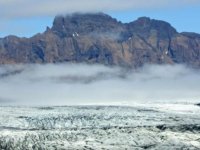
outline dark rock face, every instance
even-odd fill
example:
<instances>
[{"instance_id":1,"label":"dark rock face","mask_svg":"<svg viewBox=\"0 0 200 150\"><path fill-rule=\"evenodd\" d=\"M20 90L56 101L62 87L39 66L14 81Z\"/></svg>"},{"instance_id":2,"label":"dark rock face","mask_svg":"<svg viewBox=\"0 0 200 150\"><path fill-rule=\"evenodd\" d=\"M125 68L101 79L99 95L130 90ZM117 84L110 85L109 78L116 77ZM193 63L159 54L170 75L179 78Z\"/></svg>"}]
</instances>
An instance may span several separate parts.
<instances>
[{"instance_id":1,"label":"dark rock face","mask_svg":"<svg viewBox=\"0 0 200 150\"><path fill-rule=\"evenodd\" d=\"M98 13L96 14L76 14L65 16L57 16L54 21L52 28L48 28L43 34L38 34L30 38L19 38L14 36L10 36L0 39L0 64L25 63L48 63L71 62L99 63L107 65L117 65L135 67L139 67L146 63L165 64L182 63L196 67L200 67L200 35L195 33L178 33L169 23L152 19L146 17L142 17L137 20L130 23L124 24L103 13Z\"/></svg>"}]
</instances>

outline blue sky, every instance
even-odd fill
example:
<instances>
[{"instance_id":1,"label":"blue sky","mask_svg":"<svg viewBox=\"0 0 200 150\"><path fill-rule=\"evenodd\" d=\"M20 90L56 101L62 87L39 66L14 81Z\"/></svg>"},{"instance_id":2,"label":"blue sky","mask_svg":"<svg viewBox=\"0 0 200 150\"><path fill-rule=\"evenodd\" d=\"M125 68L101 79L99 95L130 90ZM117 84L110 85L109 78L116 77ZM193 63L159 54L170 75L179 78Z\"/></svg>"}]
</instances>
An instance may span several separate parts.
<instances>
[{"instance_id":1,"label":"blue sky","mask_svg":"<svg viewBox=\"0 0 200 150\"><path fill-rule=\"evenodd\" d=\"M123 22L128 22L136 20L138 17L145 16L155 19L163 20L169 22L173 26L180 32L186 31L191 32L195 32L200 33L200 2L197 0L182 0L186 3L183 5L178 3L178 0L168 0L172 2L167 4L167 0L162 1L163 3L157 0L151 0L153 4L149 6L146 5L144 0L139 0L142 2L136 2L136 0L129 1L125 0L130 3L130 7L127 5L119 6L115 4L110 8L106 7L109 4L101 2L100 1L98 5L98 0L94 0L95 2L92 6L87 8L83 9L81 5L77 5L75 1L81 1L79 0L75 0L71 5L72 1L68 2L71 6L72 10L68 11L52 11L52 9L58 10L69 10L65 0L59 0L61 4L56 7L52 5L47 8L42 7L42 9L36 9L37 6L26 9L20 13L20 9L27 6L32 2L34 6L36 3L44 2L44 5L51 2L56 2L53 0L41 0L40 2L37 0L33 1L33 0L18 0L22 6L16 7L16 11L11 11L12 8L17 0L9 0L10 2L9 4L0 2L0 17L2 18L0 21L0 38L9 35L16 35L22 37L29 37L35 35L33 34L44 32L47 26L51 27L55 15L60 13L65 14L74 12L78 11L85 12L89 11L93 12L97 11L101 11L108 14L117 19ZM66 8L64 7L61 9L60 8L62 4L66 4ZM113 0L108 0L112 6ZM4 8L2 10L1 6ZM29 1L30 3L26 2ZM89 1L85 0L83 1Z\"/></svg>"}]
</instances>

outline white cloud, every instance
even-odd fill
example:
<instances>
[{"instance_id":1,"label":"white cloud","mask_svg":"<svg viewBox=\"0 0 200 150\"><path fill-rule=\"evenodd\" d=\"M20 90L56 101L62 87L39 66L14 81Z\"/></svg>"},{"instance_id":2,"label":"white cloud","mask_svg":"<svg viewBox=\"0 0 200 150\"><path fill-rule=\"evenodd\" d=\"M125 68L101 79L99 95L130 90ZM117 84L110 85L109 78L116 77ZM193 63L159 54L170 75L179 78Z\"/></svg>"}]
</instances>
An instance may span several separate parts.
<instances>
[{"instance_id":1,"label":"white cloud","mask_svg":"<svg viewBox=\"0 0 200 150\"><path fill-rule=\"evenodd\" d=\"M174 7L178 7L183 6L200 4L200 0L182 0L180 4L180 0L144 0L111 0L1 0L0 3L0 17L5 19L12 18L28 17L33 16L54 16L58 14L61 14L77 12L89 12L110 11L131 10L136 9L153 8Z\"/></svg>"},{"instance_id":2,"label":"white cloud","mask_svg":"<svg viewBox=\"0 0 200 150\"><path fill-rule=\"evenodd\" d=\"M61 64L57 65L51 64L45 65L34 65L8 66L0 66L0 104L13 101L17 104L27 105L56 105L91 104L118 104L127 103L129 104L137 102L182 102L197 103L200 98L200 71L190 69L182 65L148 65L135 71L131 70L126 70L116 67L107 67L100 65L72 64Z\"/></svg>"}]
</instances>

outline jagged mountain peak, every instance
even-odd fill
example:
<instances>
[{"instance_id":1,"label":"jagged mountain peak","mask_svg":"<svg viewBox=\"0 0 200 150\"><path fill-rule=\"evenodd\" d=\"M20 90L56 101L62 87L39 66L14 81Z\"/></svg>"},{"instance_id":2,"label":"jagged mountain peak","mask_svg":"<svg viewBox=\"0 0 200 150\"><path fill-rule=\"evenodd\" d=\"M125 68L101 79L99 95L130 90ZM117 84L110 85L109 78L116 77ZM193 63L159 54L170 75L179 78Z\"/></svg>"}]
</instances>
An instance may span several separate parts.
<instances>
[{"instance_id":1,"label":"jagged mountain peak","mask_svg":"<svg viewBox=\"0 0 200 150\"><path fill-rule=\"evenodd\" d=\"M103 13L86 13L88 14L75 13L75 14L63 16L59 16L55 17L53 24L52 31L56 32L61 36L69 36L74 33L77 34L81 33L83 34L87 34L93 32L98 32L96 33L103 32L111 32L116 29L121 28L122 28L122 24L115 19L110 16Z\"/></svg>"},{"instance_id":2,"label":"jagged mountain peak","mask_svg":"<svg viewBox=\"0 0 200 150\"><path fill-rule=\"evenodd\" d=\"M61 37L66 37L71 36L74 34L78 34L99 33L103 33L107 32L114 33L118 33L125 36L123 38L127 39L130 35L137 34L147 37L152 33L149 33L156 30L160 38L168 38L173 35L177 33L176 29L169 24L168 22L152 19L148 17L141 17L136 20L129 23L124 24L108 15L103 13L87 13L85 14L77 13L74 14L63 16L59 16L55 17L53 24L52 31L54 32Z\"/></svg>"},{"instance_id":3,"label":"jagged mountain peak","mask_svg":"<svg viewBox=\"0 0 200 150\"><path fill-rule=\"evenodd\" d=\"M133 33L136 33L142 35L140 36L144 36L148 37L151 33L152 31L156 31L158 34L160 38L169 38L169 37L174 35L178 33L177 32L175 28L171 26L171 24L167 22L159 20L148 18L150 17L141 17L136 20L132 22L131 21L128 25L129 30Z\"/></svg>"},{"instance_id":4,"label":"jagged mountain peak","mask_svg":"<svg viewBox=\"0 0 200 150\"><path fill-rule=\"evenodd\" d=\"M161 27L162 27L166 29L168 28L175 31L173 32L176 32L176 29L175 28L171 26L171 24L165 21L154 19L149 18L151 17L139 17L138 19L130 23L131 24L140 25L142 27L146 27L151 26L152 28Z\"/></svg>"},{"instance_id":5,"label":"jagged mountain peak","mask_svg":"<svg viewBox=\"0 0 200 150\"><path fill-rule=\"evenodd\" d=\"M143 24L148 23L152 20L150 19L152 18L144 16L142 17L137 18L136 22L137 21L143 23ZM134 21L133 20L133 22L134 22Z\"/></svg>"},{"instance_id":6,"label":"jagged mountain peak","mask_svg":"<svg viewBox=\"0 0 200 150\"><path fill-rule=\"evenodd\" d=\"M31 38L13 38L6 37L0 40L0 64L19 63L46 63L69 62L99 63L109 65L121 65L125 66L138 67L146 63L153 63L157 64L170 63L184 63L196 67L200 67L200 35L193 33L178 33L175 28L168 23L164 21L152 19L148 17L141 17L136 20L129 23L122 23L108 15L101 13L91 13L83 14L77 13L72 15L60 16L55 17L52 28L47 28L46 33L38 34Z\"/></svg>"}]
</instances>

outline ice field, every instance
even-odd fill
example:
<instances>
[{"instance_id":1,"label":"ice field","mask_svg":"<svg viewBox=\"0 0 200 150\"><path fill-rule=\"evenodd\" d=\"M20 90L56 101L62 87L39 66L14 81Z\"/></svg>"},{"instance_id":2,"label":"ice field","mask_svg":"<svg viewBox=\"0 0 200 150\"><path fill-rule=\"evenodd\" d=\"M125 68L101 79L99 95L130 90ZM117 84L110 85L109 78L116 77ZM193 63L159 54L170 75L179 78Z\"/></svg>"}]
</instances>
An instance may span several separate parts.
<instances>
[{"instance_id":1,"label":"ice field","mask_svg":"<svg viewBox=\"0 0 200 150\"><path fill-rule=\"evenodd\" d=\"M22 150L39 150L70 149L121 149L133 149L137 150L150 149L164 150L183 149L196 150L200 149L200 107L193 104L181 103L149 104L140 103L129 106L88 106L72 106L26 107L19 107L15 106L9 107L4 106L0 107L0 149L5 150Z\"/></svg>"}]
</instances>

